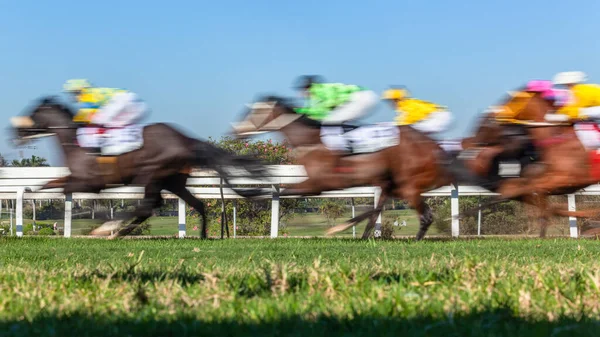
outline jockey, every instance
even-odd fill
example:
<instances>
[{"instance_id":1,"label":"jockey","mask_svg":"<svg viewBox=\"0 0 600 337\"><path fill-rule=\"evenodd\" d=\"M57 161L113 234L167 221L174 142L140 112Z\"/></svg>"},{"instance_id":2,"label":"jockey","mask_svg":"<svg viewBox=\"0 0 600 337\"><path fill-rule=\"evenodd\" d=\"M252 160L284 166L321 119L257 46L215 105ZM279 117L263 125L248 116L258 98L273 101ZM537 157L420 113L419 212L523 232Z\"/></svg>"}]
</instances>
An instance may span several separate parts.
<instances>
[{"instance_id":1,"label":"jockey","mask_svg":"<svg viewBox=\"0 0 600 337\"><path fill-rule=\"evenodd\" d=\"M565 105L555 112L566 115L571 119L600 119L600 86L595 84L584 84L587 77L585 73L578 71L562 72L555 75L553 83L559 86L565 86L569 92L569 97Z\"/></svg>"},{"instance_id":2,"label":"jockey","mask_svg":"<svg viewBox=\"0 0 600 337\"><path fill-rule=\"evenodd\" d=\"M399 125L410 125L417 130L423 133L428 134L438 133L446 130L452 121L452 115L446 108L429 102L410 97L409 92L405 89L393 88L385 91L382 96L382 99L389 100L392 105L397 112L396 123Z\"/></svg>"},{"instance_id":3,"label":"jockey","mask_svg":"<svg viewBox=\"0 0 600 337\"><path fill-rule=\"evenodd\" d=\"M139 140L138 131L125 128L133 125L141 120L147 112L147 104L140 100L136 94L123 89L107 88L95 88L85 79L75 79L66 81L63 87L64 91L72 96L78 104L79 109L72 121L82 123L90 126L77 129L77 139L81 148L88 148L101 149L102 154L119 154L126 148L132 149L136 147L135 142Z\"/></svg>"},{"instance_id":4,"label":"jockey","mask_svg":"<svg viewBox=\"0 0 600 337\"><path fill-rule=\"evenodd\" d=\"M321 133L323 141L328 148L343 151L347 150L347 144L341 135L344 133L342 124L364 117L371 109L375 107L378 101L377 95L372 91L356 85L350 85L338 83L326 83L318 76L301 76L297 81L295 88L301 91L302 96L308 98L309 102L308 106L296 109L298 113L304 114L311 119L315 120L323 125Z\"/></svg>"},{"instance_id":5,"label":"jockey","mask_svg":"<svg viewBox=\"0 0 600 337\"><path fill-rule=\"evenodd\" d=\"M92 87L88 81L84 79L68 80L64 85L64 91L71 94L79 106L79 110L73 121L100 126L107 128L121 128L138 122L147 112L147 105L139 99L137 95L126 90L113 88L100 88Z\"/></svg>"}]
</instances>

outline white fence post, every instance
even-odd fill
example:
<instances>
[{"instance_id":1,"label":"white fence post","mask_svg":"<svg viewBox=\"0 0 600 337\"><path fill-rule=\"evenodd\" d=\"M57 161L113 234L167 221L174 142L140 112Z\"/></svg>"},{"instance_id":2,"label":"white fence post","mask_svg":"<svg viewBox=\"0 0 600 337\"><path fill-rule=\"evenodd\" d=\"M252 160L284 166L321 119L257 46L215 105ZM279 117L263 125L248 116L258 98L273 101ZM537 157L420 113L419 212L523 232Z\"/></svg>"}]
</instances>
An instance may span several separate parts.
<instances>
[{"instance_id":1,"label":"white fence post","mask_svg":"<svg viewBox=\"0 0 600 337\"><path fill-rule=\"evenodd\" d=\"M66 238L71 237L72 225L71 227L72 221L72 193L71 195L70 193L65 195L65 203L64 224L64 237Z\"/></svg>"},{"instance_id":2,"label":"white fence post","mask_svg":"<svg viewBox=\"0 0 600 337\"><path fill-rule=\"evenodd\" d=\"M374 237L376 238L381 236L382 218L382 212L380 212L375 223L374 230ZM381 188L377 187L375 190L374 197L374 207L377 207L379 201L382 193Z\"/></svg>"},{"instance_id":3,"label":"white fence post","mask_svg":"<svg viewBox=\"0 0 600 337\"><path fill-rule=\"evenodd\" d=\"M8 199L7 202L7 207L9 211L10 215L10 223L9 221L10 227L10 234L12 237L13 233L13 210L8 204Z\"/></svg>"},{"instance_id":4,"label":"white fence post","mask_svg":"<svg viewBox=\"0 0 600 337\"><path fill-rule=\"evenodd\" d=\"M237 203L235 199L233 201L233 238L236 238L237 224Z\"/></svg>"},{"instance_id":5,"label":"white fence post","mask_svg":"<svg viewBox=\"0 0 600 337\"><path fill-rule=\"evenodd\" d=\"M178 200L178 215L179 233L178 237L181 239L185 238L186 234L186 204L184 200L180 198Z\"/></svg>"},{"instance_id":6,"label":"white fence post","mask_svg":"<svg viewBox=\"0 0 600 337\"><path fill-rule=\"evenodd\" d=\"M481 224L482 212L481 208L478 211L477 229L477 235L480 236L481 234ZM478 207L481 207L481 204L482 203L478 203Z\"/></svg>"},{"instance_id":7,"label":"white fence post","mask_svg":"<svg viewBox=\"0 0 600 337\"><path fill-rule=\"evenodd\" d=\"M459 221L458 217L459 213L459 195L458 186L451 185L451 217L452 215L451 229L452 237L458 237L459 235Z\"/></svg>"},{"instance_id":8,"label":"white fence post","mask_svg":"<svg viewBox=\"0 0 600 337\"><path fill-rule=\"evenodd\" d=\"M271 225L271 231L270 235L272 239L278 237L279 221L279 193L280 189L279 185L272 185L272 202Z\"/></svg>"},{"instance_id":9,"label":"white fence post","mask_svg":"<svg viewBox=\"0 0 600 337\"><path fill-rule=\"evenodd\" d=\"M16 207L16 233L18 237L22 237L23 235L23 195L24 191L22 187L17 190Z\"/></svg>"},{"instance_id":10,"label":"white fence post","mask_svg":"<svg viewBox=\"0 0 600 337\"><path fill-rule=\"evenodd\" d=\"M578 233L577 218L575 217L569 217L569 221L570 237L573 238L578 238ZM568 210L571 211L576 211L576 202L575 195L573 194L569 194L568 197Z\"/></svg>"},{"instance_id":11,"label":"white fence post","mask_svg":"<svg viewBox=\"0 0 600 337\"><path fill-rule=\"evenodd\" d=\"M352 216L353 219L355 216L355 207L354 198L351 198ZM353 238L356 238L356 223L354 223L354 225L352 227L352 232Z\"/></svg>"}]
</instances>

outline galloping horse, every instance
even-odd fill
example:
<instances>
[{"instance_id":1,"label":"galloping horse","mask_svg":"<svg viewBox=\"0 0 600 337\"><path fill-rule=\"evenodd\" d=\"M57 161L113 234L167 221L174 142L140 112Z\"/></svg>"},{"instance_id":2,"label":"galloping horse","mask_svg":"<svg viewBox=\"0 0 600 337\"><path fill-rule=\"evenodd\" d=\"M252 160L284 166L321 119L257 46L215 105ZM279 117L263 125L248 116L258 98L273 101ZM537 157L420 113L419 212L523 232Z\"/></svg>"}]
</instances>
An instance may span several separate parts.
<instances>
[{"instance_id":1,"label":"galloping horse","mask_svg":"<svg viewBox=\"0 0 600 337\"><path fill-rule=\"evenodd\" d=\"M51 97L43 99L38 106L33 109L28 116L12 117L12 124L16 131L17 142L22 143L34 138L52 135L57 135L71 175L48 183L41 189L56 188L63 188L65 193L83 192L98 193L111 185L136 185L145 187L144 202L126 220L135 217L131 224L119 230L113 237L118 237L128 234L151 215L153 209L160 206L161 190L165 189L175 194L198 211L202 219L202 238L206 238L206 216L203 202L194 197L186 188L186 182L193 167L206 167L216 170L229 187L229 177L226 171L226 167L244 168L252 177L259 179L268 176L268 171L257 161L243 157L233 155L206 142L186 136L172 127L162 123L145 126L143 130L143 147L114 157L98 157L90 155L76 143L76 133L79 126L73 122L73 112L67 107ZM233 188L235 192L244 197L251 197L258 194L258 190L242 190Z\"/></svg>"},{"instance_id":2,"label":"galloping horse","mask_svg":"<svg viewBox=\"0 0 600 337\"><path fill-rule=\"evenodd\" d=\"M380 186L382 193L377 206L373 209L329 230L328 234L340 232L371 216L362 238L368 238L374 226L377 216L388 198L393 197L406 200L411 208L415 209L419 214L420 227L416 237L419 241L424 237L433 220L432 212L421 196L422 193L450 184L452 179L444 164L448 162L450 156L433 140L409 126L390 126L398 129L399 135L393 143L374 152L346 155L330 150L321 142L320 125L301 114L297 114L287 100L276 96L269 96L256 102L242 121L233 125L235 135L239 137L266 132L280 131L298 153L298 162L304 166L308 176L307 180L291 186L283 191L281 195L299 195L306 196L317 195L323 192L360 186Z\"/></svg>"},{"instance_id":3,"label":"galloping horse","mask_svg":"<svg viewBox=\"0 0 600 337\"><path fill-rule=\"evenodd\" d=\"M596 183L600 180L596 152L585 148L575 133L572 122L549 122L548 118L555 108L553 100L544 98L541 92L524 90L515 92L491 113L484 116L475 136L462 141L464 150L479 150L477 157L469 160L465 163L479 179L484 179L483 185L501 195L482 207L508 200L518 200L536 206L540 212L541 236L546 236L549 213L562 216L589 217L596 215L598 210L578 211L568 211L552 207L548 208L547 196L569 194ZM516 159L522 164L522 171L519 177L500 178L497 174L497 167L500 159ZM534 148L533 161L531 160L532 144ZM472 213L464 211L463 216Z\"/></svg>"}]
</instances>

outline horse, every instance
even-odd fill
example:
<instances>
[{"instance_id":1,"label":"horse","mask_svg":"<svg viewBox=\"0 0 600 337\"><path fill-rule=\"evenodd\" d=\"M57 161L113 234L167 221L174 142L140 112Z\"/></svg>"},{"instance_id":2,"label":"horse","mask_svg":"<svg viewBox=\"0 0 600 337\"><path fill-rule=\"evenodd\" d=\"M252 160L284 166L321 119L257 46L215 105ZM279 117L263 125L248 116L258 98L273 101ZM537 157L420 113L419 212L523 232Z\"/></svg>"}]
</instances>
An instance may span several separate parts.
<instances>
[{"instance_id":1,"label":"horse","mask_svg":"<svg viewBox=\"0 0 600 337\"><path fill-rule=\"evenodd\" d=\"M540 214L539 219L541 227L540 236L545 238L550 214L560 216L591 217L597 214L599 210L575 211L566 211L557 207L548 207L547 196L569 194L596 183L600 180L600 172L595 165L596 151L585 148L577 136L573 126L575 121L559 121L552 112L556 107L552 99L545 98L541 92L521 89L514 92L491 112L483 117L475 136L465 139L462 144L464 149L470 151L476 150L478 155L465 161L465 166L469 167L473 174L484 180L483 185L500 195L489 202L471 211L463 212L462 217L474 211L496 203L512 200L518 200L537 207ZM519 177L510 177L500 178L497 174L497 166L502 159L518 160L521 164L521 173Z\"/></svg>"},{"instance_id":2,"label":"horse","mask_svg":"<svg viewBox=\"0 0 600 337\"><path fill-rule=\"evenodd\" d=\"M433 139L409 126L390 126L397 129L398 136L386 147L370 152L349 155L339 151L332 151L323 144L320 133L321 124L301 114L296 113L290 100L275 96L266 96L252 105L240 122L232 123L234 136L240 138L267 132L281 132L296 152L298 163L304 166L308 179L290 186L283 191L282 195L314 196L323 192L361 186L377 186L381 188L381 196L375 208L327 231L328 236L340 232L369 217L369 222L362 236L363 239L368 238L374 226L377 217L386 201L391 197L405 200L418 213L420 227L415 239L422 240L434 219L431 210L420 194L451 184L452 178L447 166L450 156ZM343 125L344 128L355 129L354 126Z\"/></svg>"},{"instance_id":3,"label":"horse","mask_svg":"<svg viewBox=\"0 0 600 337\"><path fill-rule=\"evenodd\" d=\"M132 214L128 215L124 221L134 218L131 223L113 234L110 238L117 238L128 234L141 223L152 215L152 210L160 206L162 198L161 190L168 190L182 199L201 215L201 238L207 238L207 223L204 203L192 195L186 188L186 182L193 167L206 167L218 172L227 186L231 186L226 167L242 168L253 178L260 179L269 175L268 169L259 162L254 159L233 155L207 142L186 136L174 127L163 123L152 124L144 126L142 131L143 145L138 149L111 157L90 155L88 151L77 144L77 129L83 125L72 122L74 114L69 107L61 103L54 97L45 97L28 114L12 118L11 122L15 133L15 144L19 145L40 137L57 135L70 175L47 183L40 189L63 188L64 194L77 192L98 193L104 189L120 185L143 186L145 190L143 202ZM247 190L232 188L240 196L250 198L261 194L257 189ZM103 231L99 230L93 233L98 234Z\"/></svg>"}]
</instances>

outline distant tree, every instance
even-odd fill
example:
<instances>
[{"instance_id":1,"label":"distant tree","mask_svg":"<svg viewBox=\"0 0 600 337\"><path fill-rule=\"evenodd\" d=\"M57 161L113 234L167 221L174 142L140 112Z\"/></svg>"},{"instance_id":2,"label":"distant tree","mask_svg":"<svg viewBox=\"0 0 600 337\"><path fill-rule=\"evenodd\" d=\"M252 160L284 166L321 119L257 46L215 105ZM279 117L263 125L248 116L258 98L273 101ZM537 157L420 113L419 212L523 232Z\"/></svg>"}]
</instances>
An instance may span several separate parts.
<instances>
[{"instance_id":1,"label":"distant tree","mask_svg":"<svg viewBox=\"0 0 600 337\"><path fill-rule=\"evenodd\" d=\"M23 158L20 160L13 160L10 166L17 167L46 167L50 166L48 163L46 158L41 157L33 155L32 156L31 158Z\"/></svg>"},{"instance_id":2,"label":"distant tree","mask_svg":"<svg viewBox=\"0 0 600 337\"><path fill-rule=\"evenodd\" d=\"M329 225L331 226L335 225L335 221L343 215L345 209L343 201L335 200L331 200L331 199L324 202L320 205L320 211L326 218Z\"/></svg>"},{"instance_id":3,"label":"distant tree","mask_svg":"<svg viewBox=\"0 0 600 337\"><path fill-rule=\"evenodd\" d=\"M262 141L242 140L229 137L222 137L219 141L209 138L209 142L231 153L238 155L243 155L252 156L268 164L278 165L279 164L294 164L295 162L292 150L290 146L287 142L273 142L272 140Z\"/></svg>"}]
</instances>

